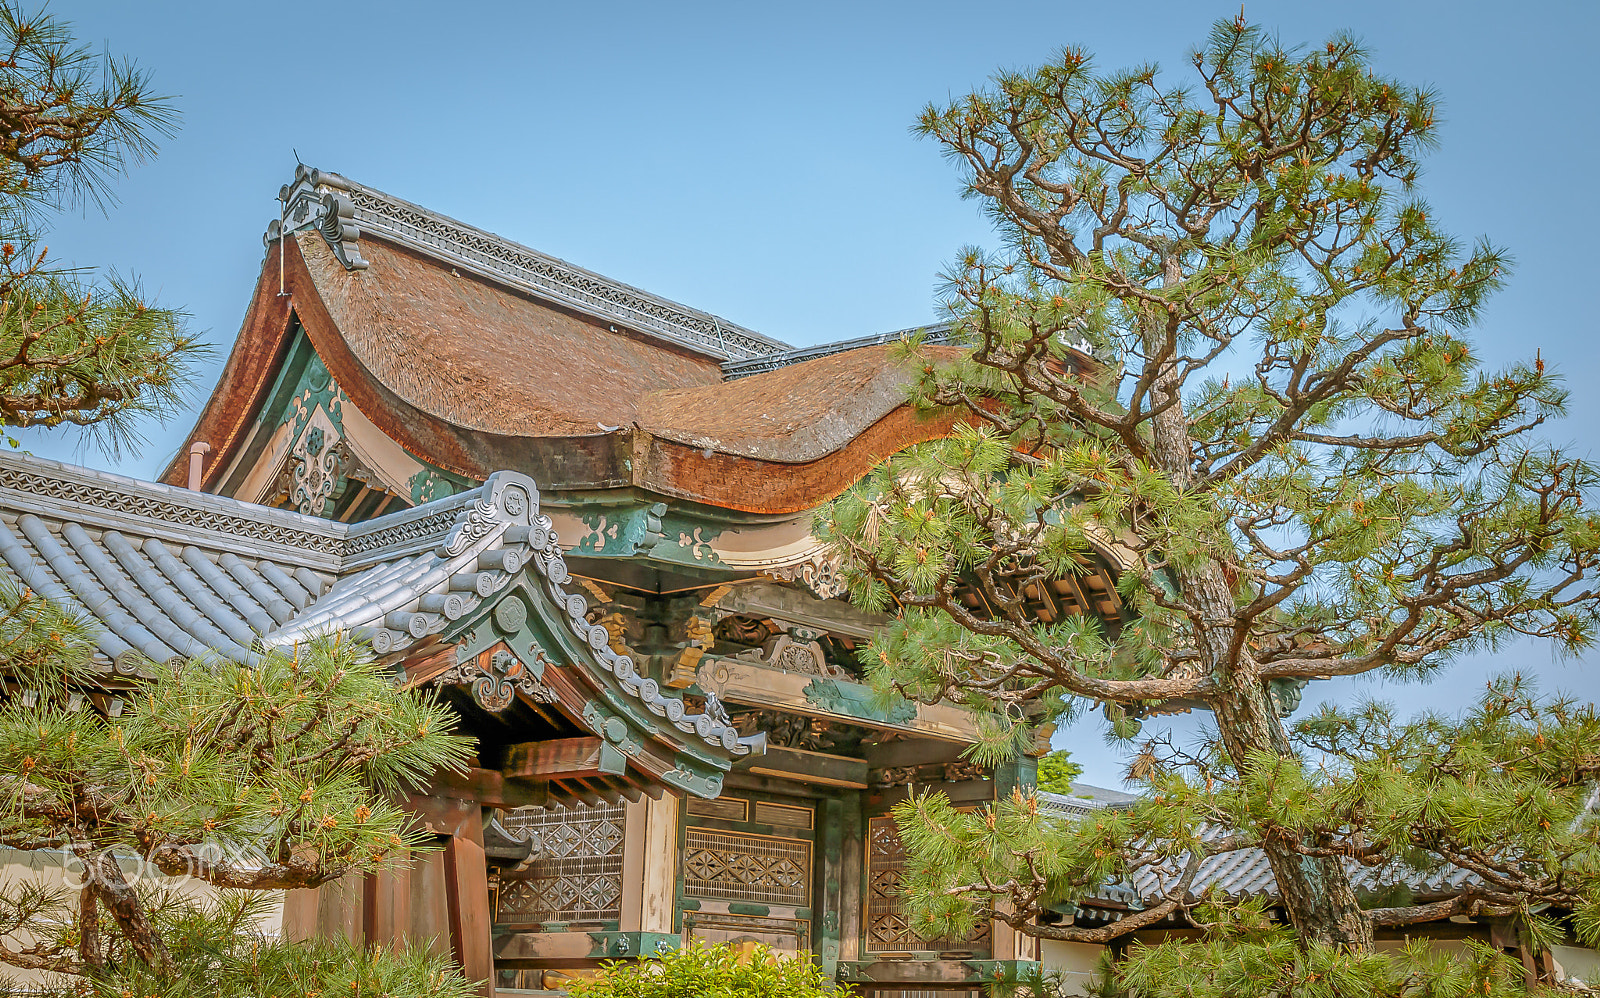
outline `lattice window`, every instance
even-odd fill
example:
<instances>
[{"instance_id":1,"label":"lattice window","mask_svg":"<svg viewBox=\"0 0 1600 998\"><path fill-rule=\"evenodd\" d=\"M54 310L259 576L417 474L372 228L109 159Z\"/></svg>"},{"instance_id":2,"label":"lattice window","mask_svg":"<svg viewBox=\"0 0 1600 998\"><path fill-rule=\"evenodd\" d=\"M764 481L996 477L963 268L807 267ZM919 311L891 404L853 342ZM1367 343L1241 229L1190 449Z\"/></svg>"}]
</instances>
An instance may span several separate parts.
<instances>
[{"instance_id":1,"label":"lattice window","mask_svg":"<svg viewBox=\"0 0 1600 998\"><path fill-rule=\"evenodd\" d=\"M805 907L810 904L811 862L811 842L800 840L691 827L686 830L684 857L684 894L696 897Z\"/></svg>"},{"instance_id":2,"label":"lattice window","mask_svg":"<svg viewBox=\"0 0 1600 998\"><path fill-rule=\"evenodd\" d=\"M884 815L869 819L867 850L867 928L866 949L870 951L940 951L967 950L987 952L991 947L989 921L981 918L968 939L927 939L916 933L911 925L904 898L899 892L906 863L906 853L893 817Z\"/></svg>"},{"instance_id":3,"label":"lattice window","mask_svg":"<svg viewBox=\"0 0 1600 998\"><path fill-rule=\"evenodd\" d=\"M510 829L530 829L538 835L541 846L539 856L525 871L509 874L503 880L496 920L505 924L604 921L620 919L622 857L624 834L624 811L622 807L573 805L518 809L509 813L501 822Z\"/></svg>"}]
</instances>

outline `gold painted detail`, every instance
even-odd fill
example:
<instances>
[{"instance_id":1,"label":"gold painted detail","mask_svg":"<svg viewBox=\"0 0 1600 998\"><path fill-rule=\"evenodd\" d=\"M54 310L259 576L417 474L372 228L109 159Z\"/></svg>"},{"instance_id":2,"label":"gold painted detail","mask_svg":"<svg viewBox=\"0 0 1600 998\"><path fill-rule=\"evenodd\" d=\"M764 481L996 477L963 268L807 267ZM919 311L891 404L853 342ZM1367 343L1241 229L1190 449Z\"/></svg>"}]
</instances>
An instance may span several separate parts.
<instances>
[{"instance_id":1,"label":"gold painted detail","mask_svg":"<svg viewBox=\"0 0 1600 998\"><path fill-rule=\"evenodd\" d=\"M783 905L808 906L810 901L811 863L811 843L807 841L691 827L686 830L684 857L684 894L695 897Z\"/></svg>"},{"instance_id":2,"label":"gold painted detail","mask_svg":"<svg viewBox=\"0 0 1600 998\"><path fill-rule=\"evenodd\" d=\"M601 616L593 622L598 624L605 629L608 637L608 645L612 651L619 655L626 655L633 654L626 644L627 632L627 619L623 614L615 612Z\"/></svg>"},{"instance_id":3,"label":"gold painted detail","mask_svg":"<svg viewBox=\"0 0 1600 998\"><path fill-rule=\"evenodd\" d=\"M684 625L684 639L681 650L668 658L668 669L664 684L673 688L686 688L696 682L696 671L703 656L714 645L713 628L714 621L707 617L693 615L688 617Z\"/></svg>"},{"instance_id":4,"label":"gold painted detail","mask_svg":"<svg viewBox=\"0 0 1600 998\"><path fill-rule=\"evenodd\" d=\"M624 828L624 809L619 806L575 805L525 808L508 812L501 822L510 830L536 833L543 850L524 870L505 875L495 921L508 924L613 920L620 917Z\"/></svg>"}]
</instances>

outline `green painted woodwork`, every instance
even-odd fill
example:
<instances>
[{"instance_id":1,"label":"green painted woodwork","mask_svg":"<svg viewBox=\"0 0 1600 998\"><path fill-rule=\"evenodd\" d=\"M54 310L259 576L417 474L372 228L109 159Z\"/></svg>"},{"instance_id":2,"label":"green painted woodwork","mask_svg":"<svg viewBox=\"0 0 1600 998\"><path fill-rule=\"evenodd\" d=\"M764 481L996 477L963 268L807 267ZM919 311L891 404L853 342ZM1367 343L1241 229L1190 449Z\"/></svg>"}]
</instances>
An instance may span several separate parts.
<instances>
[{"instance_id":1,"label":"green painted woodwork","mask_svg":"<svg viewBox=\"0 0 1600 998\"><path fill-rule=\"evenodd\" d=\"M867 686L828 678L818 677L810 682L803 692L808 702L831 713L868 720L900 725L910 724L917 716L916 704L896 695L885 707L880 695Z\"/></svg>"},{"instance_id":2,"label":"green painted woodwork","mask_svg":"<svg viewBox=\"0 0 1600 998\"><path fill-rule=\"evenodd\" d=\"M836 797L819 801L816 816L821 834L818 850L820 857L819 889L817 899L821 917L814 927L815 940L814 951L824 973L831 978L836 976L840 953L844 879L847 874L842 865L845 827L845 803Z\"/></svg>"},{"instance_id":3,"label":"green painted woodwork","mask_svg":"<svg viewBox=\"0 0 1600 998\"><path fill-rule=\"evenodd\" d=\"M994 794L996 800L1008 798L1015 792L1028 793L1037 785L1038 759L1030 756L1020 756L996 766L993 775Z\"/></svg>"},{"instance_id":4,"label":"green painted woodwork","mask_svg":"<svg viewBox=\"0 0 1600 998\"><path fill-rule=\"evenodd\" d=\"M627 506L577 512L587 532L574 538L563 538L563 545L569 545L574 553L595 557L633 558L649 554L664 540L662 518L668 508L663 502L647 505Z\"/></svg>"},{"instance_id":5,"label":"green painted woodwork","mask_svg":"<svg viewBox=\"0 0 1600 998\"><path fill-rule=\"evenodd\" d=\"M344 406L349 401L295 319L286 354L256 420L256 431L231 477L217 488L220 494L234 496L264 455L268 441L282 426L290 426L290 441L297 441L315 412L320 406L340 439L344 437ZM465 478L434 467L417 455L410 456L423 467L406 482L413 505L448 496L478 484Z\"/></svg>"},{"instance_id":6,"label":"green painted woodwork","mask_svg":"<svg viewBox=\"0 0 1600 998\"><path fill-rule=\"evenodd\" d=\"M726 528L725 524L675 508L669 508L661 519L662 540L650 550L650 558L654 561L702 569L719 567L723 564L711 545Z\"/></svg>"},{"instance_id":7,"label":"green painted woodwork","mask_svg":"<svg viewBox=\"0 0 1600 998\"><path fill-rule=\"evenodd\" d=\"M836 979L849 983L903 983L914 989L917 983L924 981L946 987L954 985L978 985L1014 982L1040 970L1039 961L1017 960L976 960L952 961L926 959L920 960L868 961L840 961ZM932 971L931 965L937 965L937 972Z\"/></svg>"},{"instance_id":8,"label":"green painted woodwork","mask_svg":"<svg viewBox=\"0 0 1600 998\"><path fill-rule=\"evenodd\" d=\"M622 959L652 956L677 950L681 944L681 936L674 934L651 932L594 932L588 934L591 942L590 959Z\"/></svg>"},{"instance_id":9,"label":"green painted woodwork","mask_svg":"<svg viewBox=\"0 0 1600 998\"><path fill-rule=\"evenodd\" d=\"M420 505L437 499L444 498L472 487L472 483L460 476L456 476L436 469L424 467L408 478L406 484L412 505Z\"/></svg>"},{"instance_id":10,"label":"green painted woodwork","mask_svg":"<svg viewBox=\"0 0 1600 998\"><path fill-rule=\"evenodd\" d=\"M770 915L771 909L769 905L741 902L730 902L727 907L731 914L759 917L766 917Z\"/></svg>"},{"instance_id":11,"label":"green painted woodwork","mask_svg":"<svg viewBox=\"0 0 1600 998\"><path fill-rule=\"evenodd\" d=\"M449 627L440 637L457 645L457 660L465 662L503 640L537 678L542 678L546 662L584 661L590 653L563 620L557 620L548 600L535 597L537 582L526 569L512 584ZM583 708L583 722L605 741L600 758L604 771L624 772L626 758L642 755L646 738L669 736L660 719L649 713L638 701L605 683L598 698L589 700ZM719 795L726 763L673 731L668 739L678 747L674 768L662 777L664 784L705 798Z\"/></svg>"}]
</instances>

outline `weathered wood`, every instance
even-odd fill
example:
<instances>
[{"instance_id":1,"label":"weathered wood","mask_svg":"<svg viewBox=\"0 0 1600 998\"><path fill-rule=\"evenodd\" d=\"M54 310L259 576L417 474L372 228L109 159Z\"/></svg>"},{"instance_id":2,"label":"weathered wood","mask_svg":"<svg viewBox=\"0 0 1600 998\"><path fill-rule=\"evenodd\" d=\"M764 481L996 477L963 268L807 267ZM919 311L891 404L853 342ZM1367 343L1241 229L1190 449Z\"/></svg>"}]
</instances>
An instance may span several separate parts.
<instances>
[{"instance_id":1,"label":"weathered wood","mask_svg":"<svg viewBox=\"0 0 1600 998\"><path fill-rule=\"evenodd\" d=\"M497 770L471 768L465 775L443 770L435 773L428 786L415 792L410 801L414 803L430 798L468 802L477 805L510 809L529 806L543 806L548 800L548 790L543 783L513 777L509 778ZM446 829L435 829L442 834L450 834Z\"/></svg>"},{"instance_id":2,"label":"weathered wood","mask_svg":"<svg viewBox=\"0 0 1600 998\"><path fill-rule=\"evenodd\" d=\"M491 946L492 914L490 910L486 861L481 843L481 823L467 825L462 832L446 840L443 852L446 894L452 953L468 980L478 982L477 994L490 998L494 995L493 966Z\"/></svg>"},{"instance_id":3,"label":"weathered wood","mask_svg":"<svg viewBox=\"0 0 1600 998\"><path fill-rule=\"evenodd\" d=\"M623 892L620 927L623 932L673 932L676 914L675 897L680 857L680 798L668 795L658 799L646 799L625 805L625 833L623 859Z\"/></svg>"},{"instance_id":4,"label":"weathered wood","mask_svg":"<svg viewBox=\"0 0 1600 998\"><path fill-rule=\"evenodd\" d=\"M297 942L318 938L344 938L358 945L362 940L362 876L354 873L316 888L285 891L282 930L285 939Z\"/></svg>"},{"instance_id":5,"label":"weathered wood","mask_svg":"<svg viewBox=\"0 0 1600 998\"><path fill-rule=\"evenodd\" d=\"M964 750L970 747L969 743L932 739L907 738L903 740L864 746L864 754L870 770L901 768L959 761Z\"/></svg>"},{"instance_id":6,"label":"weathered wood","mask_svg":"<svg viewBox=\"0 0 1600 998\"><path fill-rule=\"evenodd\" d=\"M779 777L826 786L860 790L867 788L868 766L864 760L798 749L779 747L769 747L765 755L756 758L747 770L753 774Z\"/></svg>"},{"instance_id":7,"label":"weathered wood","mask_svg":"<svg viewBox=\"0 0 1600 998\"><path fill-rule=\"evenodd\" d=\"M862 891L864 872L865 845L863 831L861 800L859 794L849 793L840 796L843 809L842 823L843 829L840 865L842 878L840 909L841 925L839 961L849 961L859 959L861 945Z\"/></svg>"},{"instance_id":8,"label":"weathered wood","mask_svg":"<svg viewBox=\"0 0 1600 998\"><path fill-rule=\"evenodd\" d=\"M578 780L626 773L626 757L612 745L597 737L578 737L516 744L508 747L502 774L507 777L544 781L555 780Z\"/></svg>"},{"instance_id":9,"label":"weathered wood","mask_svg":"<svg viewBox=\"0 0 1600 998\"><path fill-rule=\"evenodd\" d=\"M843 864L844 834L844 802L836 798L823 801L817 813L819 829L820 888L817 907L818 917L813 920L814 944L823 972L830 980L834 978L841 955L841 931L844 884L849 875Z\"/></svg>"},{"instance_id":10,"label":"weathered wood","mask_svg":"<svg viewBox=\"0 0 1600 998\"><path fill-rule=\"evenodd\" d=\"M791 623L804 625L851 637L870 638L889 622L887 615L867 613L839 600L826 600L774 583L748 583L734 587L714 604L720 609L762 618L775 617Z\"/></svg>"},{"instance_id":11,"label":"weathered wood","mask_svg":"<svg viewBox=\"0 0 1600 998\"><path fill-rule=\"evenodd\" d=\"M904 724L884 719L881 713L853 710L857 703L869 703L874 699L871 690L846 681L778 670L735 659L709 655L704 660L713 665L723 686L721 698L726 703L781 710L869 727L901 731L961 742L975 741L973 715L964 708L943 704L917 704ZM817 696L818 687L838 688L852 693L849 702L833 703L829 698Z\"/></svg>"},{"instance_id":12,"label":"weathered wood","mask_svg":"<svg viewBox=\"0 0 1600 998\"><path fill-rule=\"evenodd\" d=\"M950 782L939 781L882 789L867 797L866 802L869 812L875 814L885 811L908 797L913 790L917 793L930 792L944 793L954 804L976 804L994 800L994 785L992 781L984 779Z\"/></svg>"}]
</instances>

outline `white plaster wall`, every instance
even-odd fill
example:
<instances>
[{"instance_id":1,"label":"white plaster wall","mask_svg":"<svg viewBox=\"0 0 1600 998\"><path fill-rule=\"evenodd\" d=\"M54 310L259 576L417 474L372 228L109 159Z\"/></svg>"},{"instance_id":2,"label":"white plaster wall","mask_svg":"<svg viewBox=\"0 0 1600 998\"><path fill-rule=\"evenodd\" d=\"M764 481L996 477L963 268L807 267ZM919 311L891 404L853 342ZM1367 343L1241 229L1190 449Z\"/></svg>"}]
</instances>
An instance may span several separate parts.
<instances>
[{"instance_id":1,"label":"white plaster wall","mask_svg":"<svg viewBox=\"0 0 1600 998\"><path fill-rule=\"evenodd\" d=\"M1588 948L1557 946L1552 951L1558 977L1563 980L1576 978L1591 987L1600 987L1600 953Z\"/></svg>"},{"instance_id":2,"label":"white plaster wall","mask_svg":"<svg viewBox=\"0 0 1600 998\"><path fill-rule=\"evenodd\" d=\"M1087 988L1094 976L1105 947L1096 944L1040 939L1040 959L1046 970L1062 974L1064 978L1063 995L1084 995L1088 993Z\"/></svg>"}]
</instances>

